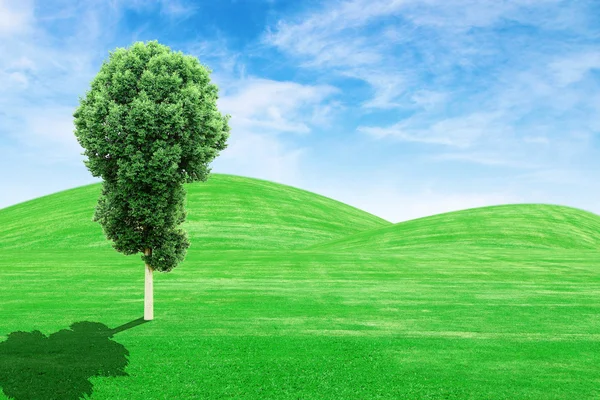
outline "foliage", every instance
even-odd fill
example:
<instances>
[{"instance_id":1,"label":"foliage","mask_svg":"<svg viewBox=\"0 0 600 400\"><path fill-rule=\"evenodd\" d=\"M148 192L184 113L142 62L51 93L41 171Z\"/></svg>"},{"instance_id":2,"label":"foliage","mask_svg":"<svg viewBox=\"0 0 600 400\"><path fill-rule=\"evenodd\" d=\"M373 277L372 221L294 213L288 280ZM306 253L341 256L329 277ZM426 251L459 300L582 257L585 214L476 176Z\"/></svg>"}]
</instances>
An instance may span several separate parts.
<instances>
[{"instance_id":1,"label":"foliage","mask_svg":"<svg viewBox=\"0 0 600 400\"><path fill-rule=\"evenodd\" d=\"M87 157L84 163L93 175L103 179L103 187L93 219L102 225L106 236L117 251L129 255L151 249L151 254L141 258L159 272L168 272L184 259L189 243L186 232L178 227L186 219L184 183L207 180L210 172L209 163L225 148L230 129L228 125L229 115L222 116L217 109L218 88L210 82L210 70L200 64L197 58L173 51L155 41L145 44L139 41L127 49L120 48L110 53L109 59L103 63L89 90L74 113L75 134Z\"/></svg>"}]
</instances>

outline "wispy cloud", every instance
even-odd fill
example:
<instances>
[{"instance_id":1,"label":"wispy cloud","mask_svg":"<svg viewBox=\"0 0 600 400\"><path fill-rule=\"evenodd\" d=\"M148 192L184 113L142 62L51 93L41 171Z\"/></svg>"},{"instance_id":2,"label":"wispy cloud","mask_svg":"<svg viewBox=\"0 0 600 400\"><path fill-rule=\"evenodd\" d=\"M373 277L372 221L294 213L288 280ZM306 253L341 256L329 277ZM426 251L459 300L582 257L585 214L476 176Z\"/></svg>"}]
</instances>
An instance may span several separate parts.
<instances>
[{"instance_id":1,"label":"wispy cloud","mask_svg":"<svg viewBox=\"0 0 600 400\"><path fill-rule=\"evenodd\" d=\"M228 141L228 146L212 164L213 171L238 174L242 171L245 176L257 177L283 183L301 185L302 169L306 162L305 157L308 149L296 143L288 134L304 136L310 135L315 127L329 126L344 108L336 98L340 93L339 89L327 84L302 84L291 81L281 81L256 77L248 74L245 65L245 57L243 53L232 49L232 45L223 33L216 29L214 38L210 41L197 37L179 45L184 52L198 57L200 61L212 70L211 79L219 88L218 108L222 113L230 114L231 135Z\"/></svg>"},{"instance_id":2,"label":"wispy cloud","mask_svg":"<svg viewBox=\"0 0 600 400\"><path fill-rule=\"evenodd\" d=\"M125 9L130 9L138 11L147 11L155 7L158 8L160 15L172 17L190 17L202 7L197 2L189 0L108 0L108 4L115 13Z\"/></svg>"},{"instance_id":3,"label":"wispy cloud","mask_svg":"<svg viewBox=\"0 0 600 400\"><path fill-rule=\"evenodd\" d=\"M3 94L0 98L0 107L11 117L2 125L3 133L20 141L23 146L35 148L43 154L45 142L55 144L62 143L72 150L74 141L71 115L77 103L78 96L83 94L96 71L95 64L102 54L99 41L107 39L101 27L110 27L110 15L101 16L95 5L76 17L77 22L70 28L73 34L69 39L58 42L54 36L46 31L43 25L34 25L30 30L0 42L0 49L4 55L0 61L0 86L3 90ZM65 16L73 13L65 12Z\"/></svg>"},{"instance_id":4,"label":"wispy cloud","mask_svg":"<svg viewBox=\"0 0 600 400\"><path fill-rule=\"evenodd\" d=\"M2 169L6 171L17 168L18 175L3 180L3 190L10 192L12 197L2 199L1 207L11 203L19 196L24 200L31 197L26 185L32 185L48 193L94 180L84 168L82 162L81 149L73 133L74 128L72 114L78 103L79 96L84 96L103 59L118 45L130 45L126 41L121 44L117 29L126 9L158 6L164 13L178 17L181 12L193 12L181 2L153 2L112 0L108 1L71 2L62 0L47 2L0 0L0 96L0 107L2 114L0 121L0 146L3 156ZM7 156L18 148L19 160ZM37 178L44 179L46 183L34 182ZM69 176L64 176L64 169L71 171ZM10 163L23 164L12 168ZM21 182L29 177L30 183ZM39 170L47 171L44 176Z\"/></svg>"},{"instance_id":5,"label":"wispy cloud","mask_svg":"<svg viewBox=\"0 0 600 400\"><path fill-rule=\"evenodd\" d=\"M216 70L212 63L217 63L219 74L229 76L235 72L237 67L241 66L240 53L230 50L229 44L222 34L217 33L217 37L210 40L204 40L198 37L191 40L186 43L179 46L186 53L198 57L201 63L208 66L211 70Z\"/></svg>"},{"instance_id":6,"label":"wispy cloud","mask_svg":"<svg viewBox=\"0 0 600 400\"><path fill-rule=\"evenodd\" d=\"M600 111L598 71L600 57L596 47L600 29L592 17L598 10L592 1L570 3L559 0L518 0L507 2L488 0L453 0L442 2L430 0L378 1L374 0L327 1L322 7L282 21L264 34L263 42L275 48L302 67L329 76L343 76L361 80L371 87L370 97L355 110L367 116L375 111L384 118L369 118L356 127L356 133L387 143L402 156L405 144L424 153L422 159L434 164L453 164L465 171L474 164L503 170L519 184L529 184L538 176L541 183L561 185L569 181L582 185L581 170L591 160L600 158L599 148L592 146L592 139L600 127L597 116Z\"/></svg>"},{"instance_id":7,"label":"wispy cloud","mask_svg":"<svg viewBox=\"0 0 600 400\"><path fill-rule=\"evenodd\" d=\"M462 148L467 148L485 136L489 138L508 133L509 126L497 124L497 122L503 115L499 113L474 113L469 115L445 119L427 126L427 119L410 118L388 127L359 127L358 130L379 139L389 137L403 141L427 143L451 146Z\"/></svg>"},{"instance_id":8,"label":"wispy cloud","mask_svg":"<svg viewBox=\"0 0 600 400\"><path fill-rule=\"evenodd\" d=\"M108 2L92 1L84 3L64 3L61 8L51 11L38 20L34 16L34 4L29 1L6 1L0 2L0 15L8 20L18 22L18 29L0 19L0 33L10 28L13 35L0 43L3 56L0 60L0 87L5 93L0 98L0 106L13 117L21 118L17 123L7 128L13 134L22 138L24 143L33 143L37 140L70 143L68 137L73 136L72 129L65 121L78 103L78 97L83 96L99 67L99 62L107 57L112 43L116 43L116 29L126 7L146 7L153 4L160 5L165 13L176 14L183 10L191 12L196 6L181 2L115 1ZM40 135L44 122L39 127L32 124L44 115L48 121L55 120L56 129L48 129L46 134ZM68 30L66 37L57 38L53 32L54 24L61 24L61 30ZM40 112L32 116L32 103ZM23 125L30 126L31 130L22 130ZM50 110L59 111L54 117Z\"/></svg>"},{"instance_id":9,"label":"wispy cloud","mask_svg":"<svg viewBox=\"0 0 600 400\"><path fill-rule=\"evenodd\" d=\"M494 1L455 0L446 2L406 0L393 2L353 0L345 2L332 2L291 22L281 21L265 35L264 41L301 62L301 66L325 69L365 81L373 88L372 98L361 105L366 109L411 111L411 115L387 126L380 123L359 126L357 131L379 139L424 143L461 148L477 148L479 156L441 156L437 159L478 160L485 164L528 165L516 160L510 162L497 151L522 144L521 132L538 130L540 122L549 127L554 122L559 122L563 132L585 130L585 123L589 126L593 118L594 104L581 105L590 98L591 87L572 87L600 64L600 55L583 44L570 43L569 47L517 31L511 37L500 31L507 23L527 25L531 31L549 29L556 31L572 28L574 22L579 22L579 29L586 24L586 1L565 15L563 2L557 0L500 2ZM540 134L551 148L558 133L556 127ZM550 27L547 22L552 17L560 17L561 23ZM545 120L532 117L541 112L547 112ZM508 51L524 56L516 60ZM540 48L530 48L537 41Z\"/></svg>"},{"instance_id":10,"label":"wispy cloud","mask_svg":"<svg viewBox=\"0 0 600 400\"><path fill-rule=\"evenodd\" d=\"M9 36L10 35L17 35L30 32L34 18L34 8L32 0L0 0L0 38Z\"/></svg>"},{"instance_id":11,"label":"wispy cloud","mask_svg":"<svg viewBox=\"0 0 600 400\"><path fill-rule=\"evenodd\" d=\"M587 73L591 72L594 69L600 69L600 51L590 50L592 51L584 51L579 53L571 54L565 57L555 61L550 65L549 70L554 76L556 84L561 87L564 87L580 81L584 79Z\"/></svg>"},{"instance_id":12,"label":"wispy cloud","mask_svg":"<svg viewBox=\"0 0 600 400\"><path fill-rule=\"evenodd\" d=\"M302 166L306 162L303 158L307 149L287 137L286 132L304 135L311 133L313 124L328 124L338 108L338 104L329 98L338 93L337 89L327 85L302 85L294 82L276 81L252 77L235 81L236 89L229 88L228 94L218 99L218 106L221 111L231 115L230 125L232 130L228 143L228 147L214 163L214 169L223 172L244 171L244 176L252 176L288 184L301 184Z\"/></svg>"},{"instance_id":13,"label":"wispy cloud","mask_svg":"<svg viewBox=\"0 0 600 400\"><path fill-rule=\"evenodd\" d=\"M431 156L429 159L435 161L459 161L469 163L492 166L496 166L509 167L523 169L539 167L537 164L517 159L514 156L508 155L504 157L499 157L497 153L475 152L460 152L456 153L443 153Z\"/></svg>"},{"instance_id":14,"label":"wispy cloud","mask_svg":"<svg viewBox=\"0 0 600 400\"><path fill-rule=\"evenodd\" d=\"M24 179L37 180L36 169L43 169L48 182L59 181L64 168L82 184L90 177L81 162L80 150L72 132L72 112L111 49L130 45L134 40L154 40L197 57L213 71L211 79L219 88L219 110L232 115L229 147L214 161L212 170L273 180L320 192L396 221L456 209L517 201L581 204L593 196L593 171L600 169L598 141L600 105L598 2L593 0L570 2L562 0L332 0L284 5L268 0L225 2L198 2L191 0L96 0L73 2L68 0L28 1L0 0L0 151L22 157L0 156L2 169L18 164ZM25 188L15 179L4 186L26 194ZM257 24L272 23L259 36Z\"/></svg>"},{"instance_id":15,"label":"wispy cloud","mask_svg":"<svg viewBox=\"0 0 600 400\"><path fill-rule=\"evenodd\" d=\"M160 7L161 12L177 16L197 10L197 6L190 2L144 1L137 0L127 1L114 0L110 2L66 3L61 8L44 13L44 23L50 25L70 20L74 22L68 29L71 34L68 40L57 41L51 30L35 23L35 19L27 17L32 29L22 29L20 37L4 41L0 47L9 56L0 60L0 87L5 91L0 101L9 118L4 118L1 128L7 137L28 149L31 156L52 164L59 163L73 165L81 162L81 149L74 136L72 114L78 103L78 97L83 96L102 61L114 47L116 29L105 31L107 26L117 27L126 7L137 11ZM231 114L232 133L228 146L214 167L224 172L242 172L248 175L288 182L299 175L303 147L277 135L285 133L309 134L314 124L330 122L331 114L340 109L340 105L330 98L340 91L329 85L305 85L289 81L278 81L247 76L240 52L232 50L224 34L217 32L211 41L196 36L170 47L199 57L200 61L216 71L211 78L220 87L219 110ZM11 6L11 13L19 12L24 16L33 16L33 4L28 8Z\"/></svg>"},{"instance_id":16,"label":"wispy cloud","mask_svg":"<svg viewBox=\"0 0 600 400\"><path fill-rule=\"evenodd\" d=\"M326 85L311 86L290 82L275 81L257 78L250 78L237 82L238 88L237 93L232 93L225 97L218 100L219 107L223 112L230 113L238 126L251 127L270 130L274 133L290 132L303 133L309 132L310 128L304 120L305 110L318 108L324 100L333 94L340 92L336 88Z\"/></svg>"},{"instance_id":17,"label":"wispy cloud","mask_svg":"<svg viewBox=\"0 0 600 400\"><path fill-rule=\"evenodd\" d=\"M190 17L201 8L196 2L176 0L160 0L161 6L161 12L167 15L180 17L183 16Z\"/></svg>"}]
</instances>

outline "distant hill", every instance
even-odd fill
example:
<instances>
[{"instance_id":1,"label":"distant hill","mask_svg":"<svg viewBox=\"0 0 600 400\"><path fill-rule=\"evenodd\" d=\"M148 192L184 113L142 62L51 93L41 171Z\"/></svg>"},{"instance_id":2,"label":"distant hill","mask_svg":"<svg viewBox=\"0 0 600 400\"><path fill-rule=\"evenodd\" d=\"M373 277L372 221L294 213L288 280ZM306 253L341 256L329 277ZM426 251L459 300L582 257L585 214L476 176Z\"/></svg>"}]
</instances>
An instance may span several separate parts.
<instances>
[{"instance_id":1,"label":"distant hill","mask_svg":"<svg viewBox=\"0 0 600 400\"><path fill-rule=\"evenodd\" d=\"M188 217L183 226L188 232L194 249L210 250L277 249L293 249L354 234L358 232L388 226L393 224L373 215L329 198L296 188L263 180L223 174L212 174L207 181L186 185ZM91 221L102 184L97 183L49 195L5 208L0 210L0 249L74 249L96 247L110 247L110 242L106 240L99 223Z\"/></svg>"},{"instance_id":2,"label":"distant hill","mask_svg":"<svg viewBox=\"0 0 600 400\"><path fill-rule=\"evenodd\" d=\"M306 247L311 250L354 251L365 251L372 252L385 251L398 252L408 248L422 248L430 250L452 247L456 249L477 247L486 248L550 248L573 249L600 249L600 216L583 210L562 206L538 204L518 204L476 208L440 214L399 223L377 229L357 233L350 236Z\"/></svg>"}]
</instances>

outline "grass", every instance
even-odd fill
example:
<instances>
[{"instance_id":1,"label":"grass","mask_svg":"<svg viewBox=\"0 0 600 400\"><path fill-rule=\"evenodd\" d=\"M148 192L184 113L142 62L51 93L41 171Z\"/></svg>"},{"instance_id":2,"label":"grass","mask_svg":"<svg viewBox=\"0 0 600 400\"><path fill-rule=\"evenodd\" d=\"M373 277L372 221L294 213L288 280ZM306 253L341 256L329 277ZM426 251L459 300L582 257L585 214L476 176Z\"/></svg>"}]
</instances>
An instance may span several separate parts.
<instances>
[{"instance_id":1,"label":"grass","mask_svg":"<svg viewBox=\"0 0 600 400\"><path fill-rule=\"evenodd\" d=\"M436 215L365 231L308 247L308 249L317 249L342 251L401 251L410 248L432 249L465 247L509 251L516 248L521 249L545 248L550 250L563 249L600 249L600 217L595 214L570 207L539 204L519 204L476 208Z\"/></svg>"},{"instance_id":2,"label":"grass","mask_svg":"<svg viewBox=\"0 0 600 400\"><path fill-rule=\"evenodd\" d=\"M340 203L298 189L254 179L215 174L205 183L188 185L188 229L192 243L185 261L169 274L154 273L155 321L142 323L144 268L139 256L127 257L115 252L103 237L100 225L90 221L100 188L96 184L62 192L0 210L0 388L0 399L229 399L595 399L600 397L600 254L597 250L599 216L571 208L541 205L512 205L468 210L393 224Z\"/></svg>"}]
</instances>

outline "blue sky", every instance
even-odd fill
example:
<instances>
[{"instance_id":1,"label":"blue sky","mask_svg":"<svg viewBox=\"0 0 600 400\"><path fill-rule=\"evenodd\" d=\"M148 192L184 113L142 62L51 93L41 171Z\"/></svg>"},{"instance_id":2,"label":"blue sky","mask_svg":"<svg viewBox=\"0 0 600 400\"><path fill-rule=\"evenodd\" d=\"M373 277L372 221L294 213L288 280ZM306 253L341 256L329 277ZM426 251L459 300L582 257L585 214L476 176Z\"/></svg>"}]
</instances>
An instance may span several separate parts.
<instances>
[{"instance_id":1,"label":"blue sky","mask_svg":"<svg viewBox=\"0 0 600 400\"><path fill-rule=\"evenodd\" d=\"M72 114L109 51L140 41L154 40L197 57L213 71L211 78L220 88L219 110L232 115L229 146L212 164L213 172L256 177L295 186L331 197L395 222L459 209L509 203L541 203L566 205L600 213L600 2L593 0L414 0L290 1L278 0L166 1L118 0L60 1L0 0L0 208L61 190L99 181L83 165L82 151L73 134Z\"/></svg>"}]
</instances>

